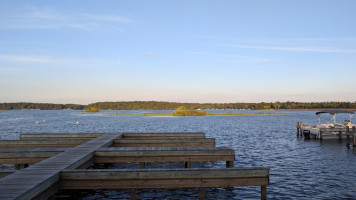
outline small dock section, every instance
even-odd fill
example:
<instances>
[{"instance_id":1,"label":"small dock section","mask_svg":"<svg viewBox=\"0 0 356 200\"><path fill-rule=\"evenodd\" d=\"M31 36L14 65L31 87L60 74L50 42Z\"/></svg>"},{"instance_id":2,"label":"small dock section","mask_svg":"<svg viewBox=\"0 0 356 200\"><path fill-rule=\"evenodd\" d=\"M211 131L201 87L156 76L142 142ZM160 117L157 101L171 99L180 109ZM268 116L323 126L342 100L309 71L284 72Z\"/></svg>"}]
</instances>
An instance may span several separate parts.
<instances>
[{"instance_id":1,"label":"small dock section","mask_svg":"<svg viewBox=\"0 0 356 200\"><path fill-rule=\"evenodd\" d=\"M0 199L47 199L60 190L91 189L130 189L131 199L136 199L136 189L145 188L199 188L199 199L205 199L205 187L230 187L257 186L261 187L261 199L267 199L267 186L269 182L269 168L234 168L235 150L225 147L215 147L215 138L206 138L204 133L121 133L99 134L25 134L21 135L20 140L0 141L0 164L14 164L16 170L0 171ZM136 162L140 164L140 169L87 169L97 163L124 163L127 162ZM145 162L185 162L184 168L172 169L145 169ZM210 161L226 161L226 168L214 169L191 168L191 163L197 161L201 162Z\"/></svg>"}]
</instances>

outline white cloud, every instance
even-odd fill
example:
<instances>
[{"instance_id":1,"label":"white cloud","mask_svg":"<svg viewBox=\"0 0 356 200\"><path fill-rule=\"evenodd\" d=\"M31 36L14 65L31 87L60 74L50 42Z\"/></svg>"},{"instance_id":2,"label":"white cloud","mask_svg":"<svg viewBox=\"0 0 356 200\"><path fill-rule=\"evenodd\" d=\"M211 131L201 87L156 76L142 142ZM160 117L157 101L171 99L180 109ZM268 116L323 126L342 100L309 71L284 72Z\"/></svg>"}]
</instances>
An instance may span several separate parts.
<instances>
[{"instance_id":1,"label":"white cloud","mask_svg":"<svg viewBox=\"0 0 356 200\"><path fill-rule=\"evenodd\" d=\"M3 18L0 18L0 29L53 29L68 28L84 30L89 31L95 30L110 29L121 30L115 26L134 23L135 21L131 19L116 15L100 15L85 13L60 13L54 10L49 9L45 9L27 6L17 13L10 13L2 14Z\"/></svg>"},{"instance_id":2,"label":"white cloud","mask_svg":"<svg viewBox=\"0 0 356 200\"><path fill-rule=\"evenodd\" d=\"M120 66L121 64L121 59L112 60L106 59L83 59L60 58L46 57L34 56L12 55L1 55L0 53L0 63L6 63L7 65L20 64L24 66L48 67L64 67L87 68L99 68L115 66Z\"/></svg>"},{"instance_id":3,"label":"white cloud","mask_svg":"<svg viewBox=\"0 0 356 200\"><path fill-rule=\"evenodd\" d=\"M244 45L240 45L226 44L221 46L232 47L244 48L255 49L276 50L281 51L292 51L309 52L313 52L332 53L356 53L356 50L350 49L343 49L333 48L315 47L286 47L268 46L258 46Z\"/></svg>"},{"instance_id":4,"label":"white cloud","mask_svg":"<svg viewBox=\"0 0 356 200\"><path fill-rule=\"evenodd\" d=\"M146 55L152 56L156 54L155 52L147 52L143 54Z\"/></svg>"}]
</instances>

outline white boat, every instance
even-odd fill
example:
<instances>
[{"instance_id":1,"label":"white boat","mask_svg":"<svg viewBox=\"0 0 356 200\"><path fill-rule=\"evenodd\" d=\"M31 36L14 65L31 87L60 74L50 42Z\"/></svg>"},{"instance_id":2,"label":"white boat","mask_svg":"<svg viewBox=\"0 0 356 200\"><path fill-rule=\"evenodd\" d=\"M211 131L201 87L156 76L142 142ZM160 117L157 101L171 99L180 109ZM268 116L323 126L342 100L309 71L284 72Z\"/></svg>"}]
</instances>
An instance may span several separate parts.
<instances>
[{"instance_id":1,"label":"white boat","mask_svg":"<svg viewBox=\"0 0 356 200\"><path fill-rule=\"evenodd\" d=\"M307 138L328 139L338 139L347 138L346 132L347 128L347 126L351 132L353 126L356 126L355 124L352 124L352 118L354 114L354 111L340 110L326 110L324 111L316 112L317 117L318 115L319 121L318 125L303 125L303 135ZM336 116L338 114L349 114L349 118L347 119L342 123L337 123ZM326 123L321 123L321 115L324 114L329 114L332 116L330 120Z\"/></svg>"}]
</instances>

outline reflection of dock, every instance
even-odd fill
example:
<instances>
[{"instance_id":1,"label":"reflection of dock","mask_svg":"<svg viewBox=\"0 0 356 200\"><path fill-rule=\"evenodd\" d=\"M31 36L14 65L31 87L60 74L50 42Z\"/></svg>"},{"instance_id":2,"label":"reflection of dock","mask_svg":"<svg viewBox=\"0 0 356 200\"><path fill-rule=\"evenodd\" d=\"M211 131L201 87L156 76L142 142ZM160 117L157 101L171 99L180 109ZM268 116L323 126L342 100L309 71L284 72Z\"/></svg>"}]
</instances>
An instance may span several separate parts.
<instances>
[{"instance_id":1,"label":"reflection of dock","mask_svg":"<svg viewBox=\"0 0 356 200\"><path fill-rule=\"evenodd\" d=\"M131 199L136 199L136 189L143 188L199 188L199 198L204 199L205 187L261 186L261 199L266 199L266 188L269 183L269 168L234 168L235 153L233 149L222 147L215 147L215 140L211 138L205 138L205 133L110 133L108 134L22 134L19 141L0 141L0 164L15 164L15 170L0 171L0 199L47 199L60 190L91 189L131 189ZM86 169L97 163L118 163L120 162L139 162L141 169ZM185 162L185 169L145 169L145 162ZM226 168L212 169L191 168L191 163L196 161L226 161Z\"/></svg>"},{"instance_id":2,"label":"reflection of dock","mask_svg":"<svg viewBox=\"0 0 356 200\"><path fill-rule=\"evenodd\" d=\"M334 133L335 137L335 139L337 139L341 140L346 139L348 144L350 144L350 140L354 141L353 142L353 146L356 146L356 127L354 126L353 125L351 129L347 125L346 127L340 128L319 128L319 136L317 139L323 140L324 138L325 140L324 135L326 133ZM303 125L303 123L301 122L297 122L297 136L303 136L303 131L308 130L315 128L318 128L314 125Z\"/></svg>"}]
</instances>

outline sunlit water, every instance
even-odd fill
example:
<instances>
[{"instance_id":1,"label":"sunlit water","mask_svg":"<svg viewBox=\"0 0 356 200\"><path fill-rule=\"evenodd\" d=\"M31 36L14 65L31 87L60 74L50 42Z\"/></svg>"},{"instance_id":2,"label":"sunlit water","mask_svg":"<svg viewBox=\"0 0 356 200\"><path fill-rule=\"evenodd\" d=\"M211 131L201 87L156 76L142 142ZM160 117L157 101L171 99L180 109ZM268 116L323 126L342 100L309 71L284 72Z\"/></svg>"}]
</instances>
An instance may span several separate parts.
<instances>
[{"instance_id":1,"label":"sunlit water","mask_svg":"<svg viewBox=\"0 0 356 200\"><path fill-rule=\"evenodd\" d=\"M356 199L356 148L346 145L346 141L305 141L301 138L296 137L296 122L301 120L305 124L314 124L318 122L314 111L282 111L288 115L219 116L179 117L130 117L98 116L104 114L108 114L109 111L102 111L98 114L81 113L74 111L1 111L0 116L0 140L7 140L18 139L21 133L84 133L135 132L187 132L196 131L205 132L207 137L216 138L216 146L226 146L234 149L236 153L235 167L253 167L262 166L270 168L270 184L267 188L267 199ZM206 199L260 199L260 187L239 187L237 188L206 188ZM181 189L177 190L155 189L137 190L137 199L198 199L198 189ZM129 190L95 190L93 191L74 191L58 194L57 199L130 199ZM225 168L225 162L200 162L192 164L192 167ZM184 163L148 163L147 168L170 168L183 167ZM111 165L110 168L139 168L137 163ZM157 111L110 111L114 113L136 113L153 112ZM0 169L10 167L3 165ZM348 116L341 116L343 120ZM172 111L159 111L164 113Z\"/></svg>"}]
</instances>

